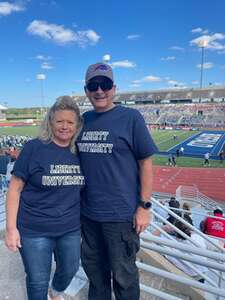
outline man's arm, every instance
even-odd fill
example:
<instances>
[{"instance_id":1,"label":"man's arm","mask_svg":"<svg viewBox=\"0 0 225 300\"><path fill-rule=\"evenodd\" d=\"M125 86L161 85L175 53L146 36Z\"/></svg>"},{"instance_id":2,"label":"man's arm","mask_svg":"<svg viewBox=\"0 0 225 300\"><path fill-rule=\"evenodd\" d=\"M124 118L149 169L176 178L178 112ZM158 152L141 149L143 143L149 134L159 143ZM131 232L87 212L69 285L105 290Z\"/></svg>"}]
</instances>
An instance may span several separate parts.
<instances>
[{"instance_id":1,"label":"man's arm","mask_svg":"<svg viewBox=\"0 0 225 300\"><path fill-rule=\"evenodd\" d=\"M150 201L152 192L153 176L152 160L149 156L148 158L141 160L138 161L139 165L139 172L141 189L140 190L140 198L144 201ZM145 230L148 226L150 223L150 219L151 214L149 210L141 207L138 207L136 212L135 219L135 225L136 231L138 234Z\"/></svg>"}]
</instances>

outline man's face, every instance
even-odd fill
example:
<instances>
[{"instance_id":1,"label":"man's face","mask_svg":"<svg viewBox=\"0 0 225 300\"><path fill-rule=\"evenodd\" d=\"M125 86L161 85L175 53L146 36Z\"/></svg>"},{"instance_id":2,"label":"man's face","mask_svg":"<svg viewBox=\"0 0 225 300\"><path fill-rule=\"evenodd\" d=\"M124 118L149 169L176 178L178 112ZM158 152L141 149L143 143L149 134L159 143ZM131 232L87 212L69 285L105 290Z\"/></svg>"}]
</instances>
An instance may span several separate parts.
<instances>
[{"instance_id":1,"label":"man's face","mask_svg":"<svg viewBox=\"0 0 225 300\"><path fill-rule=\"evenodd\" d=\"M115 94L116 87L110 79L106 77L102 76L96 76L89 81L85 87L85 92L90 101L97 112L104 112L109 110L114 106L113 102L113 98Z\"/></svg>"}]
</instances>

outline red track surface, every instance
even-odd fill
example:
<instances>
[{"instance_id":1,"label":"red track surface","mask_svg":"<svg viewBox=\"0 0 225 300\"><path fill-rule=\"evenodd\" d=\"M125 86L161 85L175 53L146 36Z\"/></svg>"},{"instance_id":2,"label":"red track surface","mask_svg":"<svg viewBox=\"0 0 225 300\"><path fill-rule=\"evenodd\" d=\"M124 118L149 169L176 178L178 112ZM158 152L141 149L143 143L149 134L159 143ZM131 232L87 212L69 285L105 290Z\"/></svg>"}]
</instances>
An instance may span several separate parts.
<instances>
[{"instance_id":1,"label":"red track surface","mask_svg":"<svg viewBox=\"0 0 225 300\"><path fill-rule=\"evenodd\" d=\"M225 168L218 169L214 168L196 168L166 167L154 166L153 173L154 171L153 190L159 192L171 193L175 194L177 187L181 185L190 186L194 186L198 188L200 192L213 199L218 200L225 202Z\"/></svg>"}]
</instances>

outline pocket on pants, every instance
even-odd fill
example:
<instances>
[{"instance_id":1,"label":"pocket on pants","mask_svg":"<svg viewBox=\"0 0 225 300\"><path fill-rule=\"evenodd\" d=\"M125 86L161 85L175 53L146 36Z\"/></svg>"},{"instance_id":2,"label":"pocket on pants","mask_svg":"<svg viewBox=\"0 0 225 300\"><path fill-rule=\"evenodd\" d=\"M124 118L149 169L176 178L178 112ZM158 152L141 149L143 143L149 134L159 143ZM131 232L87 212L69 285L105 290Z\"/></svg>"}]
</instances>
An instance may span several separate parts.
<instances>
[{"instance_id":1,"label":"pocket on pants","mask_svg":"<svg viewBox=\"0 0 225 300\"><path fill-rule=\"evenodd\" d=\"M135 230L131 230L131 231L122 232L122 240L125 246L125 253L127 257L127 258L131 258L135 257L137 252L139 251L140 247L140 240L138 235L137 235Z\"/></svg>"}]
</instances>

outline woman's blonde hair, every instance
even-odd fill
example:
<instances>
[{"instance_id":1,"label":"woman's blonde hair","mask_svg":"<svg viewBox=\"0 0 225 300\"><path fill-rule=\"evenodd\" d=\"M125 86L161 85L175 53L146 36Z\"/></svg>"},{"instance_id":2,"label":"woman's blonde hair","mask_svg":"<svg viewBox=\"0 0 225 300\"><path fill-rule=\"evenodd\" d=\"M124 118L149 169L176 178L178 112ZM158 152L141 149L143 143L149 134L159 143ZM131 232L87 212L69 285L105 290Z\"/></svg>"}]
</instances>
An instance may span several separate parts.
<instances>
[{"instance_id":1,"label":"woman's blonde hair","mask_svg":"<svg viewBox=\"0 0 225 300\"><path fill-rule=\"evenodd\" d=\"M83 122L81 117L79 108L73 99L69 96L62 96L57 98L55 103L50 108L41 124L38 136L39 139L47 143L50 143L53 139L52 122L54 118L57 111L64 110L68 110L74 112L77 118L76 122L77 127L77 131L76 133L71 140L70 145L70 149L72 153L76 153L76 148L75 143L76 139L80 132L81 131Z\"/></svg>"}]
</instances>

